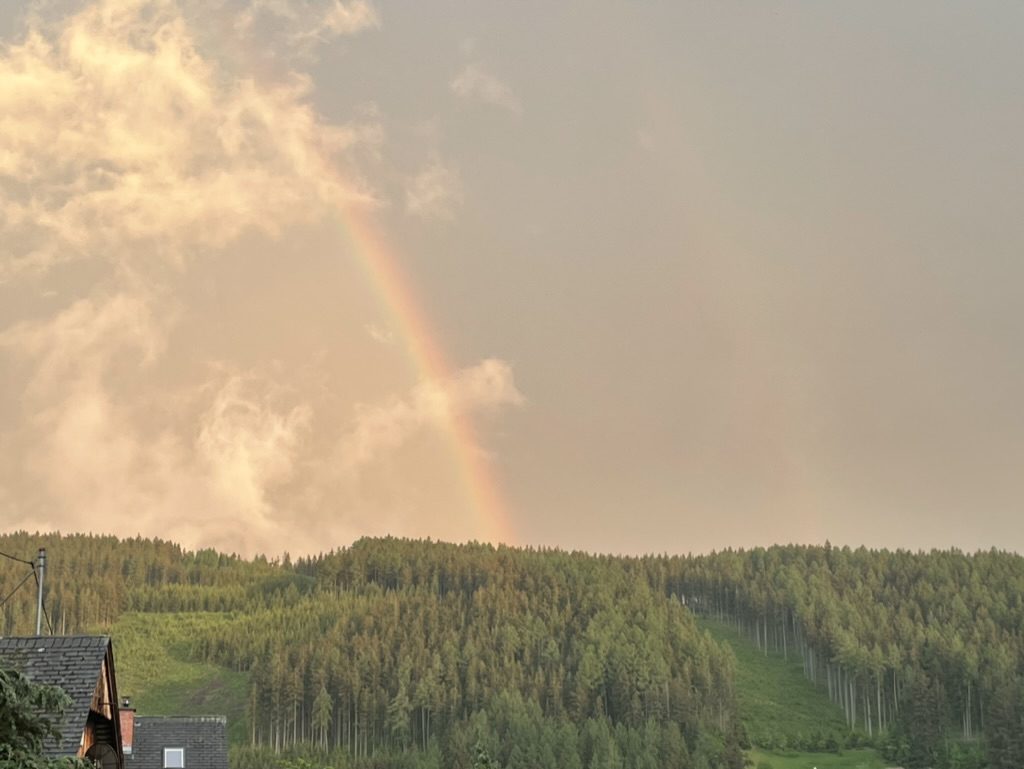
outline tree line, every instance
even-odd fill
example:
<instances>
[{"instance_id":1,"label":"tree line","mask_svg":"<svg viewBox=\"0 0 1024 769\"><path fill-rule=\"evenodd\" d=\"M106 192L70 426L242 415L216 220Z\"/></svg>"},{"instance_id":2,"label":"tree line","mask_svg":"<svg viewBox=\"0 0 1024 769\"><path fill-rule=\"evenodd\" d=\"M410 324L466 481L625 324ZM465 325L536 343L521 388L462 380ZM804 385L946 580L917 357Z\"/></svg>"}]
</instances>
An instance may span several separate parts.
<instances>
[{"instance_id":1,"label":"tree line","mask_svg":"<svg viewBox=\"0 0 1024 769\"><path fill-rule=\"evenodd\" d=\"M1018 769L1024 762L1024 558L1006 552L917 552L798 546L729 550L707 555L621 558L558 551L385 539L362 539L346 549L304 558L246 559L209 550L189 552L168 541L78 535L32 535L23 532L0 536L0 551L31 557L38 546L47 546L53 568L47 580L49 617L59 633L108 628L122 612L213 612L222 618L192 640L194 657L248 672L248 747L237 749L237 766L280 765L282 755L314 751L340 766L468 766L482 750L496 766L693 767L736 765L750 737L770 749L771 734L745 735L737 717L732 653L701 631L694 615L706 614L733 623L762 650L801 660L806 674L843 710L852 739L879 746L894 762L912 769ZM35 592L25 587L0 608L3 634L28 634L34 630ZM0 594L28 567L0 558Z\"/></svg>"},{"instance_id":2,"label":"tree line","mask_svg":"<svg viewBox=\"0 0 1024 769\"><path fill-rule=\"evenodd\" d=\"M620 766L742 766L742 736L736 716L732 653L705 636L683 605L656 592L646 578L615 559L474 545L458 546L393 540L363 540L346 550L295 564L295 571L316 578L316 588L240 618L228 628L196 642L195 653L203 659L251 672L251 743L279 752L303 745L347 753L353 760L436 749L444 766L467 766L466 742L492 744L491 754L503 767ZM508 740L500 736L518 730L525 737Z\"/></svg>"},{"instance_id":3,"label":"tree line","mask_svg":"<svg viewBox=\"0 0 1024 769\"><path fill-rule=\"evenodd\" d=\"M706 556L648 560L648 567L670 592L685 596L693 609L733 622L766 652L771 649L801 658L806 676L826 689L845 714L850 728L874 739L892 759L908 767L958 768L980 766L1002 769L1024 766L1024 558L998 550L968 554L955 551L915 552L826 547L783 547L714 553Z\"/></svg>"}]
</instances>

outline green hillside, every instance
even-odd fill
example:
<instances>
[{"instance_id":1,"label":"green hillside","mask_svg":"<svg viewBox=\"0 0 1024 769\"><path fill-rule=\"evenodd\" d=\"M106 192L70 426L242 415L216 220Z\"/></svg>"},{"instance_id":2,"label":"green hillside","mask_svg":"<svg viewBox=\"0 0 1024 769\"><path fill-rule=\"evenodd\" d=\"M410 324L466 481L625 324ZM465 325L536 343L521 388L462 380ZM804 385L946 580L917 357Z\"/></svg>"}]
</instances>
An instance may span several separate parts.
<instances>
[{"instance_id":1,"label":"green hillside","mask_svg":"<svg viewBox=\"0 0 1024 769\"><path fill-rule=\"evenodd\" d=\"M874 750L867 749L844 750L840 753L822 753L791 751L776 751L772 752L753 750L748 754L754 769L807 769L885 769L889 764L883 761Z\"/></svg>"},{"instance_id":2,"label":"green hillside","mask_svg":"<svg viewBox=\"0 0 1024 769\"><path fill-rule=\"evenodd\" d=\"M804 676L801 662L795 654L788 657L777 650L762 651L741 634L734 624L703 617L699 622L719 642L728 645L736 656L737 666L735 675L739 713L749 738L755 748L748 753L755 766L767 764L776 769L882 769L886 764L872 749L844 750L848 732L842 710L830 701L827 694ZM796 751L793 746L810 744L828 748L829 752Z\"/></svg>"},{"instance_id":3,"label":"green hillside","mask_svg":"<svg viewBox=\"0 0 1024 769\"><path fill-rule=\"evenodd\" d=\"M48 548L47 621L59 633L104 632L114 636L120 690L145 714L223 713L229 716L235 769L266 769L304 765L358 769L472 769L484 762L506 769L742 769L744 757L780 769L878 769L882 761L912 769L1020 769L1024 762L1024 558L1010 553L916 553L791 546L690 556L624 558L557 551L367 538L344 549L300 560L240 557L153 540L19 532L0 536L0 550L29 558L38 546ZM25 588L0 605L0 633L25 636L34 628L34 595ZM1 559L0 584L8 590L25 580L26 564Z\"/></svg>"},{"instance_id":4,"label":"green hillside","mask_svg":"<svg viewBox=\"0 0 1024 769\"><path fill-rule=\"evenodd\" d=\"M800 659L794 653L787 662L782 653L772 650L765 654L739 633L732 624L705 618L700 621L716 640L729 646L737 657L736 682L739 713L752 744L764 748L786 748L812 740L818 741L823 748L829 740L836 749L849 732L842 711L828 699L828 695L804 677Z\"/></svg>"},{"instance_id":5,"label":"green hillside","mask_svg":"<svg viewBox=\"0 0 1024 769\"><path fill-rule=\"evenodd\" d=\"M234 671L212 664L195 660L191 644L196 636L224 627L231 619L230 615L207 613L126 613L110 627L102 630L113 638L119 691L121 697L130 697L139 715L224 715L228 716L229 738L234 744L246 741L246 702L249 686L247 673Z\"/></svg>"}]
</instances>

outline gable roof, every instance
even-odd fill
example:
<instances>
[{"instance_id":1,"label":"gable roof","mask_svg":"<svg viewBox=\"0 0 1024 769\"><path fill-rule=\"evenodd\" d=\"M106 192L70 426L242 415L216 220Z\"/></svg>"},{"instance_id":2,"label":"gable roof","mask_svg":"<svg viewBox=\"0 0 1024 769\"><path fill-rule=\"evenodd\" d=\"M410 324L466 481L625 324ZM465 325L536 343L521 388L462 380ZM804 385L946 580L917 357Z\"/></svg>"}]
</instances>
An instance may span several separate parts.
<instances>
[{"instance_id":1,"label":"gable roof","mask_svg":"<svg viewBox=\"0 0 1024 769\"><path fill-rule=\"evenodd\" d=\"M67 636L57 637L36 636L15 638L0 638L0 666L19 671L35 684L57 685L66 692L72 701L56 725L61 735L59 742L49 737L44 743L43 750L45 757L56 757L77 754L97 683L103 671L103 665L111 646L109 636Z\"/></svg>"},{"instance_id":2,"label":"gable roof","mask_svg":"<svg viewBox=\"0 0 1024 769\"><path fill-rule=\"evenodd\" d=\"M185 748L185 769L228 769L228 752L225 716L162 717L136 717L134 723L134 735L131 755L126 755L125 766L131 769L163 769L163 748Z\"/></svg>"}]
</instances>

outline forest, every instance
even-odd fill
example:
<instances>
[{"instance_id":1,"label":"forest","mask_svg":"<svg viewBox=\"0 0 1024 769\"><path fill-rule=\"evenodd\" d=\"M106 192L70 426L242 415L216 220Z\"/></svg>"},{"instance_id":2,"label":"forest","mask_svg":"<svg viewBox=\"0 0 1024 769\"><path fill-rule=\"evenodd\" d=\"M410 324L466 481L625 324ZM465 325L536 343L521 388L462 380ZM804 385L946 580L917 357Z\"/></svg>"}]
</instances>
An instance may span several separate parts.
<instances>
[{"instance_id":1,"label":"forest","mask_svg":"<svg viewBox=\"0 0 1024 769\"><path fill-rule=\"evenodd\" d=\"M829 750L873 745L891 762L912 769L1018 769L1024 765L1024 559L1012 553L909 552L814 546L785 546L693 556L612 557L554 550L368 538L317 556L246 559L209 550L193 552L160 540L18 533L0 536L0 551L30 560L39 546L48 548L47 623L57 633L112 632L121 617L191 616L188 653L194 659L246 674L245 726L231 756L235 767L524 767L741 769L749 747ZM786 736L741 720L737 710L736 659L729 645L714 640L701 623L712 620L731 624L764 652L800 660L805 675L843 711L846 729ZM0 608L0 628L5 635L34 633L35 591L16 589ZM3 557L0 561L0 600L26 575L27 565Z\"/></svg>"}]
</instances>

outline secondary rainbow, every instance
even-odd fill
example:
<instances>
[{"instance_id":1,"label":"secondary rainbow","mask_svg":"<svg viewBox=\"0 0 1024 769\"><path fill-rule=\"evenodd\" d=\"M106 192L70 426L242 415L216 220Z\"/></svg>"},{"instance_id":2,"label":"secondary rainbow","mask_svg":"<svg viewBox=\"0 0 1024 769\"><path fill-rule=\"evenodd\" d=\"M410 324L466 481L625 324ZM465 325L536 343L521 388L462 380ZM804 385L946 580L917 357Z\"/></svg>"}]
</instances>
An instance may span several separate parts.
<instances>
[{"instance_id":1,"label":"secondary rainbow","mask_svg":"<svg viewBox=\"0 0 1024 769\"><path fill-rule=\"evenodd\" d=\"M339 215L341 229L354 251L356 257L390 313L418 375L427 380L443 381L452 377L453 371L425 314L418 303L409 281L383 236L375 226L369 214L358 210L358 206L346 206ZM476 513L480 530L475 536L491 542L511 544L516 541L507 507L496 476L478 441L473 424L466 415L454 410L450 414L448 435L454 461L465 486L465 491Z\"/></svg>"}]
</instances>

